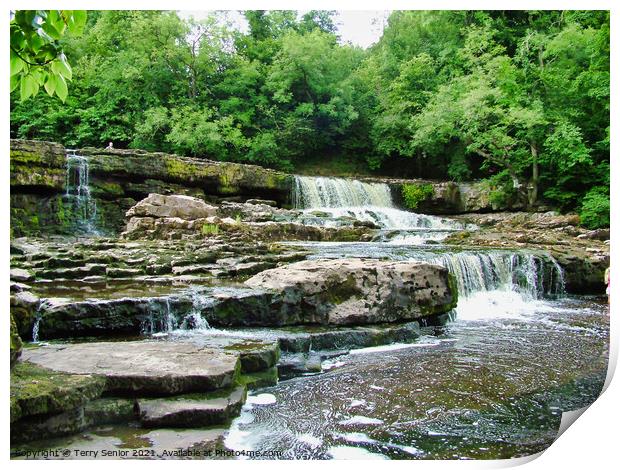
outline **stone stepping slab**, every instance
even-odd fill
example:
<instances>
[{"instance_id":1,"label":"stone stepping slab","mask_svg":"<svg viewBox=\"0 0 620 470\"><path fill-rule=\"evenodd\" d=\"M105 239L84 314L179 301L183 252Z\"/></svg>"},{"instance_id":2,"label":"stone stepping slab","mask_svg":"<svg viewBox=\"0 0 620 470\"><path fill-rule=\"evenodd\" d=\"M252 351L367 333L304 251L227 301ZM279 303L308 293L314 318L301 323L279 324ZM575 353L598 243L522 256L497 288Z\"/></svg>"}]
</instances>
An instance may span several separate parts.
<instances>
[{"instance_id":1,"label":"stone stepping slab","mask_svg":"<svg viewBox=\"0 0 620 470\"><path fill-rule=\"evenodd\" d=\"M239 374L240 364L238 355L224 350L205 347L185 342L137 341L133 342L100 342L43 346L38 348L29 348L23 352L23 359L52 370L73 374L86 374L106 377L105 392L134 396L163 396L197 392L205 392L232 386Z\"/></svg>"},{"instance_id":2,"label":"stone stepping slab","mask_svg":"<svg viewBox=\"0 0 620 470\"><path fill-rule=\"evenodd\" d=\"M138 399L141 426L149 427L196 428L226 423L239 414L246 398L246 390L244 386L234 388L229 394L220 393L218 397L213 394L201 395L197 394L154 399Z\"/></svg>"}]
</instances>

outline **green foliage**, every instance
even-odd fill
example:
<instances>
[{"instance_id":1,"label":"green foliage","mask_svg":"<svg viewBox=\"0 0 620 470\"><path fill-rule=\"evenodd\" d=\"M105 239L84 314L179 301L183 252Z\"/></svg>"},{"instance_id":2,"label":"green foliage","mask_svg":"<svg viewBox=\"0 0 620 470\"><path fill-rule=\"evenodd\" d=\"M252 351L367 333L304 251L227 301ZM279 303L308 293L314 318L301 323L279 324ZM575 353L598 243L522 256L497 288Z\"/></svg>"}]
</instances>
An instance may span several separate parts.
<instances>
[{"instance_id":1,"label":"green foliage","mask_svg":"<svg viewBox=\"0 0 620 470\"><path fill-rule=\"evenodd\" d=\"M216 224L214 224L204 223L201 229L202 234L206 236L211 236L220 234L219 233L219 226Z\"/></svg>"},{"instance_id":2,"label":"green foliage","mask_svg":"<svg viewBox=\"0 0 620 470\"><path fill-rule=\"evenodd\" d=\"M488 189L489 201L494 208L501 208L510 206L510 203L515 201L517 197L513 182L508 173L505 171L491 177L487 178L485 182Z\"/></svg>"},{"instance_id":3,"label":"green foliage","mask_svg":"<svg viewBox=\"0 0 620 470\"><path fill-rule=\"evenodd\" d=\"M63 103L66 99L68 94L67 81L72 79L72 69L68 62L63 49L62 40L66 34L81 35L86 23L87 15L85 10L17 10L11 13L12 18L10 24L10 92L18 89L21 101L37 95L42 86L49 96L56 95Z\"/></svg>"},{"instance_id":4,"label":"green foliage","mask_svg":"<svg viewBox=\"0 0 620 470\"><path fill-rule=\"evenodd\" d=\"M591 229L606 227L609 227L610 223L610 204L609 187L597 186L590 190L583 199L580 215L581 224Z\"/></svg>"},{"instance_id":5,"label":"green foliage","mask_svg":"<svg viewBox=\"0 0 620 470\"><path fill-rule=\"evenodd\" d=\"M462 181L489 179L491 201L499 205L515 200L533 206L542 201L564 210L578 210L592 187L609 187L610 110L609 11L393 11L379 41L366 51L338 40L332 11L310 11L302 15L290 10L244 11L250 29L246 32L235 31L217 12L200 21L183 20L172 11L90 11L82 37L76 35L86 19L78 12L54 11L16 12L11 22L11 46L32 55L30 62L52 60L48 65L25 65L11 55L11 136L59 141L70 147L95 146L135 147L219 160L251 163L289 171L372 173ZM32 96L40 88L67 101L63 104L44 93ZM69 19L64 30L58 19L66 14ZM71 95L66 94L66 81L71 79Z\"/></svg>"},{"instance_id":6,"label":"green foliage","mask_svg":"<svg viewBox=\"0 0 620 470\"><path fill-rule=\"evenodd\" d=\"M434 192L432 184L403 184L401 187L402 196L406 207L410 209L415 210L421 202L433 196Z\"/></svg>"}]
</instances>

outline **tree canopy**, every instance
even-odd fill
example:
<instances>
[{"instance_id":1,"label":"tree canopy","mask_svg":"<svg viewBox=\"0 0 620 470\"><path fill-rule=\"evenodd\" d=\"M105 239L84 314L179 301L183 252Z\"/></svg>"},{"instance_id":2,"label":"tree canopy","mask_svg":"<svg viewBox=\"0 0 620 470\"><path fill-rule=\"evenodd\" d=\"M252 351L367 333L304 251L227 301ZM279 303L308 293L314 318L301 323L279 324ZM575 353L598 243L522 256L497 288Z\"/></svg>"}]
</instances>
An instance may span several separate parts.
<instances>
[{"instance_id":1,"label":"tree canopy","mask_svg":"<svg viewBox=\"0 0 620 470\"><path fill-rule=\"evenodd\" d=\"M244 12L249 28L245 34L234 29L216 13L201 21L183 20L173 11L92 11L87 20L80 12L54 11L48 13L16 11L11 23L11 136L52 140L71 146L101 146L112 140L116 146L173 152L212 159L248 162L295 172L312 162L327 168L380 174L457 180L488 179L494 198L517 198L530 207L543 202L563 210L581 210L583 223L595 227L609 224L609 122L610 116L609 11L393 11L380 41L365 51L338 38L333 11L311 11L301 16L292 11L255 11ZM40 85L66 102L36 92ZM64 34L72 29L85 31L82 36ZM65 84L71 78L69 94Z\"/></svg>"}]
</instances>

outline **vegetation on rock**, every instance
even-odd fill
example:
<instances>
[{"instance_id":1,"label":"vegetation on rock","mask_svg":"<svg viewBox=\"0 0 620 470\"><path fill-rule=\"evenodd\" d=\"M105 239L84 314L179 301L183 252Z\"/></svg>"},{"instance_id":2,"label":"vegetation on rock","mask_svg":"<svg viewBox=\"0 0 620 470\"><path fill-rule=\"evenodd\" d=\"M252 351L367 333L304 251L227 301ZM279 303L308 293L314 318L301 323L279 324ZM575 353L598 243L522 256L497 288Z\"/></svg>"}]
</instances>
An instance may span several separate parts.
<instances>
[{"instance_id":1,"label":"vegetation on rock","mask_svg":"<svg viewBox=\"0 0 620 470\"><path fill-rule=\"evenodd\" d=\"M434 192L432 184L423 184L419 185L415 184L403 184L401 189L404 202L406 207L413 210L418 207L419 203L432 196Z\"/></svg>"}]
</instances>

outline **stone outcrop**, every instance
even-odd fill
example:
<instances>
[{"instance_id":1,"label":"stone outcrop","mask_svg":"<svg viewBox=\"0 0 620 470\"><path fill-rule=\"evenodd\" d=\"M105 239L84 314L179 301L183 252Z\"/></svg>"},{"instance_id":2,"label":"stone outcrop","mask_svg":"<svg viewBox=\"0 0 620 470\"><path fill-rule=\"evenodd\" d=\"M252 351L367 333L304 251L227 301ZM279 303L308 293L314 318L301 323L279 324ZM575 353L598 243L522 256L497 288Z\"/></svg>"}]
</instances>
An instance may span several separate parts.
<instances>
[{"instance_id":1,"label":"stone outcrop","mask_svg":"<svg viewBox=\"0 0 620 470\"><path fill-rule=\"evenodd\" d=\"M206 199L236 196L245 198L262 197L282 204L288 202L290 190L290 175L252 165L212 161L205 158L194 158L135 150L100 149L89 148L77 150L76 154L85 156L89 166L91 194L97 206L96 225L103 233L116 233L123 227L123 214L139 200L151 193L180 194ZM11 230L14 237L45 234L74 234L77 217L69 200L65 197L66 173L66 149L58 143L11 139Z\"/></svg>"},{"instance_id":2,"label":"stone outcrop","mask_svg":"<svg viewBox=\"0 0 620 470\"><path fill-rule=\"evenodd\" d=\"M51 415L58 414L73 410L87 402L99 397L104 392L105 379L89 374L69 374L53 372L27 362L21 362L13 368L11 375L11 423L23 418L41 415Z\"/></svg>"},{"instance_id":3,"label":"stone outcrop","mask_svg":"<svg viewBox=\"0 0 620 470\"><path fill-rule=\"evenodd\" d=\"M192 428L211 426L226 423L239 414L246 398L246 387L236 387L229 392L224 390L215 396L211 395L204 395L178 396L170 398L147 399L147 398L138 400L137 405L139 409L139 419L143 427Z\"/></svg>"},{"instance_id":4,"label":"stone outcrop","mask_svg":"<svg viewBox=\"0 0 620 470\"><path fill-rule=\"evenodd\" d=\"M278 293L271 301L269 312L270 318L254 319L269 324L327 324L338 325L365 324L411 320L434 314L447 312L456 306L457 296L456 289L446 269L440 266L413 262L397 262L360 259L336 259L332 260L308 260L261 272L244 283L249 287Z\"/></svg>"},{"instance_id":5,"label":"stone outcrop","mask_svg":"<svg viewBox=\"0 0 620 470\"><path fill-rule=\"evenodd\" d=\"M416 205L415 212L432 215L451 215L471 213L482 213L504 211L516 211L525 209L523 204L515 199L510 199L500 202L490 197L491 188L488 183L483 181L471 182L461 182L426 180L408 180L388 178L366 178L366 180L387 183L390 187L393 198L399 205L406 207L402 195L404 185L411 185L431 188L429 194Z\"/></svg>"},{"instance_id":6,"label":"stone outcrop","mask_svg":"<svg viewBox=\"0 0 620 470\"><path fill-rule=\"evenodd\" d=\"M245 194L249 196L263 196L281 201L287 197L290 190L289 175L258 166L226 162L213 161L206 158L194 158L156 152L148 152L140 150L105 149L85 148L78 151L81 155L87 156L91 164L91 175L131 182L136 181L142 182L150 180L183 185L187 188L200 188L205 194L226 195ZM125 192L134 192L135 188L130 184L125 184L124 188Z\"/></svg>"},{"instance_id":7,"label":"stone outcrop","mask_svg":"<svg viewBox=\"0 0 620 470\"><path fill-rule=\"evenodd\" d=\"M139 202L126 213L128 220L127 226L121 236L126 239L151 239L160 240L199 239L222 235L229 239L276 241L281 240L329 241L367 241L371 239L376 228L373 224L360 224L354 221L339 227L325 227L301 223L296 220L303 215L298 211L281 209L262 203L236 203L226 202L218 206L209 205L199 199L187 196L150 194L147 198Z\"/></svg>"},{"instance_id":8,"label":"stone outcrop","mask_svg":"<svg viewBox=\"0 0 620 470\"><path fill-rule=\"evenodd\" d=\"M63 191L65 186L65 148L60 144L49 142L21 140L11 140L10 165L11 187L15 190L23 189L33 192L53 193Z\"/></svg>"},{"instance_id":9,"label":"stone outcrop","mask_svg":"<svg viewBox=\"0 0 620 470\"><path fill-rule=\"evenodd\" d=\"M217 336L213 337L198 335L195 341L140 341L51 345L29 348L25 358L11 370L11 441L15 443L79 433L93 427L109 424L125 424L138 422L143 427L199 428L228 423L239 414L246 397L247 388L275 385L278 379L276 364L280 356L277 341Z\"/></svg>"}]
</instances>

